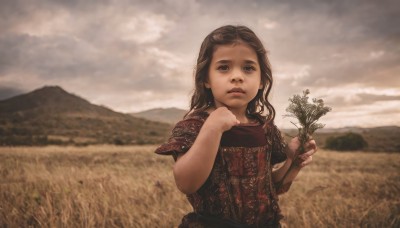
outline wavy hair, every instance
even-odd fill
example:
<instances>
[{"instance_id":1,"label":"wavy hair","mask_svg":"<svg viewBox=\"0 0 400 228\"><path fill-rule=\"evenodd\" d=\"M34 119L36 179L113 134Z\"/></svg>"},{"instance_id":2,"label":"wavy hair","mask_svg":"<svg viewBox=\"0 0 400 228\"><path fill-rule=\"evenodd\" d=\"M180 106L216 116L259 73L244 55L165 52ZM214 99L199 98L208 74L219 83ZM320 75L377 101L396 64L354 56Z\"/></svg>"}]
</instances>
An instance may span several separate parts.
<instances>
[{"instance_id":1,"label":"wavy hair","mask_svg":"<svg viewBox=\"0 0 400 228\"><path fill-rule=\"evenodd\" d=\"M232 44L242 42L253 48L257 55L259 64L260 65L262 89L259 90L255 98L249 102L246 111L246 116L253 116L264 119L268 122L273 121L275 117L275 110L271 103L267 100L273 83L272 73L270 63L265 49L262 43L252 30L245 26L239 26L227 25L216 29L206 36L201 45L194 74L195 82L195 86L191 100L190 109L185 116L194 111L203 111L214 104L214 99L210 89L207 89L204 84L208 79L208 74L209 68L213 54L217 45L221 45ZM266 107L268 113L266 116L262 116Z\"/></svg>"}]
</instances>

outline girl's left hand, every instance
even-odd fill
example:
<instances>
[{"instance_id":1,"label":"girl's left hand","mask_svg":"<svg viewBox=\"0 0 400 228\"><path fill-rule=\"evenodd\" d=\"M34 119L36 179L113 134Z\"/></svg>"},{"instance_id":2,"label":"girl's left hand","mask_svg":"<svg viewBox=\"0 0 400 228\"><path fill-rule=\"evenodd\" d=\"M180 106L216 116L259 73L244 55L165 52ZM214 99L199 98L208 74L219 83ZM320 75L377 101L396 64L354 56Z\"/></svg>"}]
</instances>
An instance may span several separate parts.
<instances>
[{"instance_id":1,"label":"girl's left hand","mask_svg":"<svg viewBox=\"0 0 400 228\"><path fill-rule=\"evenodd\" d=\"M293 160L291 161L297 160L296 162L299 166L301 169L312 162L312 155L316 153L318 148L317 147L315 140L310 140L306 143L305 148L306 152L302 154L297 156L296 158L294 157L296 152L299 148L300 146L300 142L297 136L289 142L288 147L287 155L289 159Z\"/></svg>"}]
</instances>

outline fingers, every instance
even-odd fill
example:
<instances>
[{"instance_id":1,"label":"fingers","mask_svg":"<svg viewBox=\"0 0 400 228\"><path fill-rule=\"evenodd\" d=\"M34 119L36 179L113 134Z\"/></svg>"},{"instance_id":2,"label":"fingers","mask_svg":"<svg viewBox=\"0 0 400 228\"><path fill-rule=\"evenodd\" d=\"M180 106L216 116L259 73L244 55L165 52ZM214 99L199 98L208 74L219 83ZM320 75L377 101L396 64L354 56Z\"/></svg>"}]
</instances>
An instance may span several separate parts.
<instances>
[{"instance_id":1,"label":"fingers","mask_svg":"<svg viewBox=\"0 0 400 228\"><path fill-rule=\"evenodd\" d=\"M234 119L234 125L236 125L240 124L240 122L232 112L227 106L223 106L216 109L220 109L222 110L230 113L233 118L234 116L235 121Z\"/></svg>"},{"instance_id":2,"label":"fingers","mask_svg":"<svg viewBox=\"0 0 400 228\"><path fill-rule=\"evenodd\" d=\"M224 132L231 129L232 127L237 125L241 123L240 122L234 114L227 107L223 106L217 108L212 112L207 120L210 123L214 123L211 125L217 126L217 128L223 132Z\"/></svg>"},{"instance_id":3,"label":"fingers","mask_svg":"<svg viewBox=\"0 0 400 228\"><path fill-rule=\"evenodd\" d=\"M309 156L306 160L300 163L300 165L302 168L308 165L312 162L312 156Z\"/></svg>"},{"instance_id":4,"label":"fingers","mask_svg":"<svg viewBox=\"0 0 400 228\"><path fill-rule=\"evenodd\" d=\"M301 157L305 158L304 161L307 157L311 156L317 152L317 148L313 148L315 149L311 149L304 153L298 156Z\"/></svg>"},{"instance_id":5,"label":"fingers","mask_svg":"<svg viewBox=\"0 0 400 228\"><path fill-rule=\"evenodd\" d=\"M318 149L318 148L316 144L315 140L311 140L309 141L305 144L305 148L304 146L306 152L302 154L308 154L310 156L319 150Z\"/></svg>"},{"instance_id":6,"label":"fingers","mask_svg":"<svg viewBox=\"0 0 400 228\"><path fill-rule=\"evenodd\" d=\"M302 165L304 162L306 166L308 164L312 161L312 155L313 155L317 152L318 148L317 149L316 144L313 145L315 146L308 146L312 148L313 148L302 154L298 155L298 158Z\"/></svg>"},{"instance_id":7,"label":"fingers","mask_svg":"<svg viewBox=\"0 0 400 228\"><path fill-rule=\"evenodd\" d=\"M316 141L314 140L310 140L305 144L305 148L309 150L314 149L316 150L317 148Z\"/></svg>"},{"instance_id":8,"label":"fingers","mask_svg":"<svg viewBox=\"0 0 400 228\"><path fill-rule=\"evenodd\" d=\"M313 155L317 152L318 148L316 144L315 140L309 140L305 145L305 149L308 151L298 156L299 161L300 165L300 167L304 167L308 165L312 162L312 155Z\"/></svg>"}]
</instances>

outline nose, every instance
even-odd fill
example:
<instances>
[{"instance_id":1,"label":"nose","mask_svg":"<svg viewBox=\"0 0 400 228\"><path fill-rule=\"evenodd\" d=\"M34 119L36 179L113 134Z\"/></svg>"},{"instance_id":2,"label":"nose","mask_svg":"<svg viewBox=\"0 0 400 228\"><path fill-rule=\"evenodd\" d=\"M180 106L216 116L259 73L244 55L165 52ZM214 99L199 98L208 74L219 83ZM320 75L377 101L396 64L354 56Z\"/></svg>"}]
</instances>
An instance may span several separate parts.
<instances>
[{"instance_id":1,"label":"nose","mask_svg":"<svg viewBox=\"0 0 400 228\"><path fill-rule=\"evenodd\" d=\"M235 70L232 72L231 81L232 82L243 82L244 78L243 79L243 74L241 73L244 73L240 70Z\"/></svg>"}]
</instances>

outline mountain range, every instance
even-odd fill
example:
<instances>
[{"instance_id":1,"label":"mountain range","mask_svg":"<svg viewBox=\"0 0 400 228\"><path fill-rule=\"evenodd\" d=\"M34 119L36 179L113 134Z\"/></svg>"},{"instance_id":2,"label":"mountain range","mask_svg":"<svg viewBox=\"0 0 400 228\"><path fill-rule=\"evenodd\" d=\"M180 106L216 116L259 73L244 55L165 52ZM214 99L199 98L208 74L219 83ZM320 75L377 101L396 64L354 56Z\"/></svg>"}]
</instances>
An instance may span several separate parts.
<instances>
[{"instance_id":1,"label":"mountain range","mask_svg":"<svg viewBox=\"0 0 400 228\"><path fill-rule=\"evenodd\" d=\"M131 113L130 112L131 115L136 117L148 119L153 121L166 122L164 123L174 124L183 119L184 115L188 112L186 110L175 108L156 108L154 109L146 110L141 112Z\"/></svg>"},{"instance_id":2,"label":"mountain range","mask_svg":"<svg viewBox=\"0 0 400 228\"><path fill-rule=\"evenodd\" d=\"M135 113L126 114L117 112L103 106L95 105L76 95L69 93L58 86L46 86L31 92L0 101L0 145L48 145L52 144L63 145L115 144L119 145L140 144L160 144L167 139L174 124L183 118L186 110L175 108L158 108ZM350 132L361 134L368 141L368 151L383 151L400 152L400 126L383 126L381 127L369 128L351 127L335 129L322 129L315 134L316 142L322 147L328 137L338 136ZM296 130L290 129L280 129L287 135L296 135Z\"/></svg>"},{"instance_id":3,"label":"mountain range","mask_svg":"<svg viewBox=\"0 0 400 228\"><path fill-rule=\"evenodd\" d=\"M170 124L153 121L132 116L132 115L116 112L106 107L92 104L86 100L76 95L69 93L58 86L46 86L31 92L0 101L0 145L38 145L59 144L63 145L70 144L77 145L100 144L145 144L160 143L164 141L170 132L171 126Z\"/></svg>"}]
</instances>

